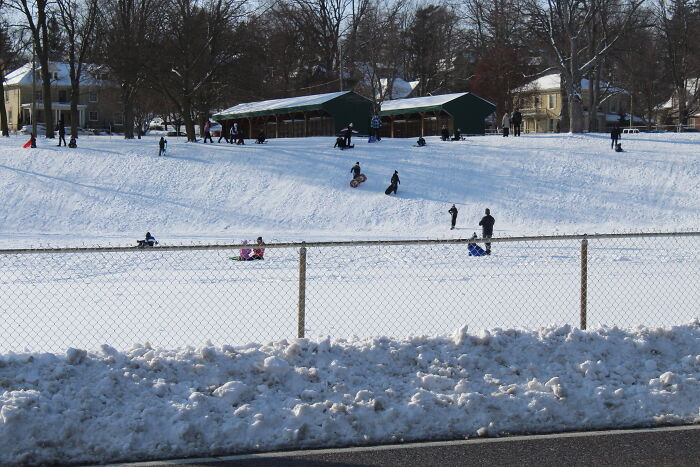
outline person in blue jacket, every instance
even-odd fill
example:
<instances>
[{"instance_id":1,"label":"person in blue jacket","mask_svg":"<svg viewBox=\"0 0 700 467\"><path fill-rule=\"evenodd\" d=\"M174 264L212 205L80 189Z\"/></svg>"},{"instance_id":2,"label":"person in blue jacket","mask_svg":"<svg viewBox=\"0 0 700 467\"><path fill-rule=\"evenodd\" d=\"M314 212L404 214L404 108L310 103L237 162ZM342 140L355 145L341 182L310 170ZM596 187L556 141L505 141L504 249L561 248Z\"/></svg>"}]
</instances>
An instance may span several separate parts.
<instances>
[{"instance_id":1,"label":"person in blue jacket","mask_svg":"<svg viewBox=\"0 0 700 467\"><path fill-rule=\"evenodd\" d=\"M468 243L468 246L469 256L485 256L486 254L485 250L475 243L471 242L472 243ZM474 232L473 236L470 238L473 240L478 238L477 234Z\"/></svg>"}]
</instances>

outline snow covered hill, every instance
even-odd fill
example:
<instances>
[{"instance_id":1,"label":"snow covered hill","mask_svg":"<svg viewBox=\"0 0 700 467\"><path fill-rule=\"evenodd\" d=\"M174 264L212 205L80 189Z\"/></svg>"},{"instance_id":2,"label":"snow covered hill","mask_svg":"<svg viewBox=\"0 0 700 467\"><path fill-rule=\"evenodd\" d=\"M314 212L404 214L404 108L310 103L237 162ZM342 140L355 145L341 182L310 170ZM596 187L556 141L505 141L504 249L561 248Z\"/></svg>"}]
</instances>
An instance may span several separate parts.
<instances>
[{"instance_id":1,"label":"snow covered hill","mask_svg":"<svg viewBox=\"0 0 700 467\"><path fill-rule=\"evenodd\" d=\"M302 239L466 236L474 229L487 206L497 219L496 235L509 235L686 229L697 228L700 217L700 134L654 134L624 135L624 153L611 152L607 135L585 135L526 135L518 138L494 136L474 137L462 142L443 142L430 137L426 148L413 147L414 139L386 139L374 145L356 137L354 150L333 150L333 138L277 139L263 145L194 144L170 137L167 157L157 157L157 136L128 141L113 136L81 137L78 149L57 148L51 141L40 139L38 150L21 149L24 136L0 139L0 181L4 201L0 210L0 242L35 245L46 241L55 244L122 242L148 230L171 243L214 240L228 241L260 235L277 240ZM358 160L369 180L356 190L349 187L350 167ZM395 169L401 178L398 196L386 196L384 192ZM457 230L449 232L449 206L455 202L460 210Z\"/></svg>"}]
</instances>

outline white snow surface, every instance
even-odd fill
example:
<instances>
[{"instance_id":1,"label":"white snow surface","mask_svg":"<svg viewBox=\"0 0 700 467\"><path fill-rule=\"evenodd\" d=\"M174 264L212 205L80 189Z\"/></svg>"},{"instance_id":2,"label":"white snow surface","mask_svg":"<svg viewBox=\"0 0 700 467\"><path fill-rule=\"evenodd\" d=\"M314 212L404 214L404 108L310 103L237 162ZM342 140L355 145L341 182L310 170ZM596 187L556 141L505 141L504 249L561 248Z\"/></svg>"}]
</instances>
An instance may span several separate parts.
<instances>
[{"instance_id":1,"label":"white snow surface","mask_svg":"<svg viewBox=\"0 0 700 467\"><path fill-rule=\"evenodd\" d=\"M0 354L0 464L28 464L153 459L306 447L337 446L510 434L700 422L700 322L675 327L619 329L604 326L586 332L564 325L533 329L456 330L453 335L417 335L403 339L378 337L349 340L326 338L278 340L262 344L159 348L144 342L120 352L106 343L100 348L70 348L57 353L11 352ZM164 244L252 239L259 235L277 240L465 237L472 233L486 206L492 208L499 237L533 234L697 229L700 212L700 134L623 135L624 153L611 152L607 135L527 135L519 138L477 137L461 142L442 142L430 137L426 148L415 148L413 139L367 144L356 138L353 151L332 150L333 138L285 139L243 146L191 144L171 138L167 157L157 157L157 137L126 141L113 137L80 137L78 150L60 149L42 138L36 150L22 150L23 137L0 138L0 182L5 200L0 209L0 244L5 247L97 244L130 245L148 229ZM368 181L355 190L348 186L350 166L360 160ZM395 168L402 179L397 197L383 193ZM448 230L450 204L459 206L458 230Z\"/></svg>"},{"instance_id":2,"label":"white snow surface","mask_svg":"<svg viewBox=\"0 0 700 467\"><path fill-rule=\"evenodd\" d=\"M299 339L260 345L165 349L155 349L146 344L121 353L106 345L96 352L70 348L65 354L11 354L0 356L0 463L109 462L122 459L168 458L292 448L387 443L431 439L449 439L478 436L688 423L700 422L700 322L667 329L631 329L603 328L586 332L567 326L528 331L499 329L470 334L465 327L451 336L418 336L400 341L382 337L359 341Z\"/></svg>"},{"instance_id":3,"label":"white snow surface","mask_svg":"<svg viewBox=\"0 0 700 467\"><path fill-rule=\"evenodd\" d=\"M609 135L525 135L517 139L494 136L473 137L461 142L444 142L429 136L427 148L413 147L414 139L385 139L372 145L355 137L356 148L342 151L333 148L334 137L275 139L264 145L193 144L169 137L168 156L158 158L157 136L128 141L115 137L80 137L78 149L68 150L40 137L37 150L21 149L25 137L0 138L0 180L4 201L0 207L0 246L131 244L148 230L167 245L194 241L236 241L261 235L267 240L316 240L362 238L443 238L471 236L487 206L496 219L495 236L697 229L700 217L700 135L689 133L623 135L623 153L611 152ZM349 187L350 167L358 160L369 180L356 189ZM402 180L397 197L383 194L395 169ZM455 202L459 210L458 229L450 232L448 208Z\"/></svg>"}]
</instances>

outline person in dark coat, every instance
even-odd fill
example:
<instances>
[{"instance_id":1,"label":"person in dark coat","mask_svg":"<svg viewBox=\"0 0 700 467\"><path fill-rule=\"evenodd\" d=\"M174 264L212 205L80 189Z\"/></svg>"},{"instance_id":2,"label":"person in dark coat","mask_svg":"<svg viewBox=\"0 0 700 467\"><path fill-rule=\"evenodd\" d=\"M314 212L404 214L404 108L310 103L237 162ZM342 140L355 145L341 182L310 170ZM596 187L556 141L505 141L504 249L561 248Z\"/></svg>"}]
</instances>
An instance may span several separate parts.
<instances>
[{"instance_id":1,"label":"person in dark coat","mask_svg":"<svg viewBox=\"0 0 700 467\"><path fill-rule=\"evenodd\" d=\"M166 150L167 146L167 140L165 140L165 138L161 136L159 143L159 156L161 156L165 155Z\"/></svg>"},{"instance_id":2,"label":"person in dark coat","mask_svg":"<svg viewBox=\"0 0 700 467\"><path fill-rule=\"evenodd\" d=\"M375 114L372 118L371 121L372 136L374 136L376 142L381 140L380 134L381 120L381 118L377 115Z\"/></svg>"},{"instance_id":3,"label":"person in dark coat","mask_svg":"<svg viewBox=\"0 0 700 467\"><path fill-rule=\"evenodd\" d=\"M511 119L511 123L513 131L513 136L516 136L514 137L520 136L522 121L522 115L520 111L516 108L513 113Z\"/></svg>"},{"instance_id":4,"label":"person in dark coat","mask_svg":"<svg viewBox=\"0 0 700 467\"><path fill-rule=\"evenodd\" d=\"M452 140L455 141L460 141L461 139L461 129L458 128L455 132L454 136Z\"/></svg>"},{"instance_id":5,"label":"person in dark coat","mask_svg":"<svg viewBox=\"0 0 700 467\"><path fill-rule=\"evenodd\" d=\"M493 234L493 228L495 220L490 214L490 210L487 208L485 211L485 215L478 224L482 227L482 238L492 238ZM491 243L485 243L486 249L486 254L489 255L491 254Z\"/></svg>"},{"instance_id":6,"label":"person in dark coat","mask_svg":"<svg viewBox=\"0 0 700 467\"><path fill-rule=\"evenodd\" d=\"M355 164L351 169L351 173L353 174L353 178L355 179L358 178L361 173L361 170L359 161L355 163Z\"/></svg>"},{"instance_id":7,"label":"person in dark coat","mask_svg":"<svg viewBox=\"0 0 700 467\"><path fill-rule=\"evenodd\" d=\"M71 138L68 145L69 148L77 148L77 142L75 137L71 137Z\"/></svg>"},{"instance_id":8,"label":"person in dark coat","mask_svg":"<svg viewBox=\"0 0 700 467\"><path fill-rule=\"evenodd\" d=\"M36 137L33 133L32 133L30 137L30 147L33 148L37 148Z\"/></svg>"},{"instance_id":9,"label":"person in dark coat","mask_svg":"<svg viewBox=\"0 0 700 467\"><path fill-rule=\"evenodd\" d=\"M611 133L611 149L615 148L617 143L621 136L622 132L618 125L612 128Z\"/></svg>"},{"instance_id":10,"label":"person in dark coat","mask_svg":"<svg viewBox=\"0 0 700 467\"><path fill-rule=\"evenodd\" d=\"M66 136L65 124L63 120L64 119L61 119L58 126L59 140L58 146L60 147L62 141L64 146L67 146L66 140L65 136Z\"/></svg>"},{"instance_id":11,"label":"person in dark coat","mask_svg":"<svg viewBox=\"0 0 700 467\"><path fill-rule=\"evenodd\" d=\"M451 214L451 229L452 231L455 227L458 213L458 211L456 207L454 203L448 212Z\"/></svg>"},{"instance_id":12,"label":"person in dark coat","mask_svg":"<svg viewBox=\"0 0 700 467\"><path fill-rule=\"evenodd\" d=\"M137 245L139 248L152 247L158 244L158 243L155 238L155 237L152 236L150 232L147 232L145 236L145 240L137 240Z\"/></svg>"},{"instance_id":13,"label":"person in dark coat","mask_svg":"<svg viewBox=\"0 0 700 467\"><path fill-rule=\"evenodd\" d=\"M229 141L227 134L227 130L228 131L225 124L223 122L222 124L222 128L217 143L220 143L222 138L224 139L227 144Z\"/></svg>"},{"instance_id":14,"label":"person in dark coat","mask_svg":"<svg viewBox=\"0 0 700 467\"><path fill-rule=\"evenodd\" d=\"M233 122L230 127L229 134L229 141L227 141L231 144L235 143L238 136L238 124L237 122Z\"/></svg>"},{"instance_id":15,"label":"person in dark coat","mask_svg":"<svg viewBox=\"0 0 700 467\"><path fill-rule=\"evenodd\" d=\"M266 136L263 130L261 130L258 135L256 141L257 144L262 144L266 142Z\"/></svg>"},{"instance_id":16,"label":"person in dark coat","mask_svg":"<svg viewBox=\"0 0 700 467\"><path fill-rule=\"evenodd\" d=\"M392 190L391 189L390 193L392 192L395 194L397 193L398 185L399 183L400 185L400 180L398 174L398 173L395 169L394 173L391 178L391 186Z\"/></svg>"},{"instance_id":17,"label":"person in dark coat","mask_svg":"<svg viewBox=\"0 0 700 467\"><path fill-rule=\"evenodd\" d=\"M336 140L335 145L334 143L334 148L336 148L336 147L342 150L345 149L345 139L343 136L339 136Z\"/></svg>"},{"instance_id":18,"label":"person in dark coat","mask_svg":"<svg viewBox=\"0 0 700 467\"><path fill-rule=\"evenodd\" d=\"M353 131L353 123L349 123L349 125L344 129L343 130L343 134L345 141L345 147L352 147L351 144L351 139Z\"/></svg>"},{"instance_id":19,"label":"person in dark coat","mask_svg":"<svg viewBox=\"0 0 700 467\"><path fill-rule=\"evenodd\" d=\"M204 141L202 142L206 143L208 138L213 145L213 140L211 134L211 125L208 119L206 120L204 127Z\"/></svg>"},{"instance_id":20,"label":"person in dark coat","mask_svg":"<svg viewBox=\"0 0 700 467\"><path fill-rule=\"evenodd\" d=\"M448 141L450 138L449 130L448 130L446 125L443 125L441 131L441 140L444 141Z\"/></svg>"},{"instance_id":21,"label":"person in dark coat","mask_svg":"<svg viewBox=\"0 0 700 467\"><path fill-rule=\"evenodd\" d=\"M418 138L417 142L417 146L422 147L426 145L426 141L425 140L422 136Z\"/></svg>"}]
</instances>

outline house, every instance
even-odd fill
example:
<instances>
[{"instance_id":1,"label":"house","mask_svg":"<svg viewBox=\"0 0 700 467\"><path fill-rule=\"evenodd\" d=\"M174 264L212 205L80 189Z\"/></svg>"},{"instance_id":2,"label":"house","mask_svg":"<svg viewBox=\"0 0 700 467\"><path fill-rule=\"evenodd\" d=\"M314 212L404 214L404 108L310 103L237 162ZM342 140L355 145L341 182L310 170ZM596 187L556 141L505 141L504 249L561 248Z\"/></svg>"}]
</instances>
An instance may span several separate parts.
<instances>
[{"instance_id":1,"label":"house","mask_svg":"<svg viewBox=\"0 0 700 467\"><path fill-rule=\"evenodd\" d=\"M686 89L685 104L688 120L685 129L695 129L700 130L700 78L694 78L686 80ZM656 120L663 125L668 125L677 128L679 120L679 93L677 88L668 100L660 106L656 115Z\"/></svg>"},{"instance_id":2,"label":"house","mask_svg":"<svg viewBox=\"0 0 700 467\"><path fill-rule=\"evenodd\" d=\"M351 91L342 91L330 93L301 96L239 104L213 115L211 119L222 124L223 131L227 132L234 121L238 123L239 128L247 138L252 138L262 131L270 138L317 136L330 136L338 134L342 128L352 123L355 130L362 134L368 134L372 105L370 100Z\"/></svg>"},{"instance_id":3,"label":"house","mask_svg":"<svg viewBox=\"0 0 700 467\"><path fill-rule=\"evenodd\" d=\"M406 81L401 78L394 78L392 86L391 93L387 92L383 99L392 100L406 98L411 96L420 81ZM383 90L384 89L385 91L389 83L389 79L383 78L379 80ZM380 96L375 96L379 98Z\"/></svg>"},{"instance_id":4,"label":"house","mask_svg":"<svg viewBox=\"0 0 700 467\"><path fill-rule=\"evenodd\" d=\"M530 133L558 132L560 127L562 104L562 98L559 74L550 74L533 81L522 87L515 90L513 108L519 108L523 116L523 122L522 131ZM614 126L629 123L629 93L621 89L600 81L600 91L604 99L596 113L595 129L591 127L590 131L607 131ZM589 80L581 79L583 110L587 121L588 109Z\"/></svg>"},{"instance_id":5,"label":"house","mask_svg":"<svg viewBox=\"0 0 700 467\"><path fill-rule=\"evenodd\" d=\"M78 126L84 128L108 128L123 125L118 88L112 83L105 79L104 74L100 73L98 67L85 65L81 80L79 104L78 106L79 116ZM28 63L6 75L4 85L4 96L9 128L12 132L32 122L32 89L35 93L36 117L37 124L45 122L41 74L37 64L34 81L32 77L32 64ZM70 101L71 97L71 84L68 63L50 62L52 110L55 123L62 119L67 127L71 125Z\"/></svg>"}]
</instances>

